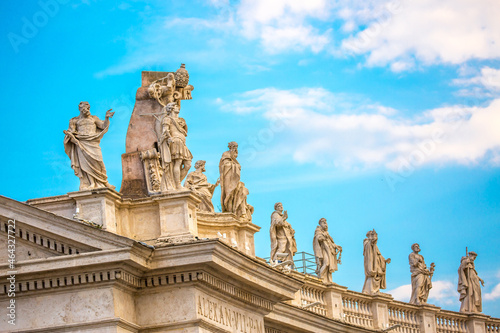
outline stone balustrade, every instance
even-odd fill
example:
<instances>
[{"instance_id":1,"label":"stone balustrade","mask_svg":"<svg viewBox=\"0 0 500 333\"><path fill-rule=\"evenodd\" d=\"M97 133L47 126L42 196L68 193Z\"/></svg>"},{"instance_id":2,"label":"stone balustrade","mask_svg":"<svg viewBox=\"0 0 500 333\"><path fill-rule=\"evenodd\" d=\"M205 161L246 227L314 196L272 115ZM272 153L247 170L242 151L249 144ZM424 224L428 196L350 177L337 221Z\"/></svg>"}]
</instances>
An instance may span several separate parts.
<instances>
[{"instance_id":1,"label":"stone balustrade","mask_svg":"<svg viewBox=\"0 0 500 333\"><path fill-rule=\"evenodd\" d=\"M326 317L364 328L401 333L500 333L500 319L491 317L480 313L469 314L445 310L431 304L421 305L415 305L394 300L391 295L383 293L375 295L369 295L349 290L339 285L327 286L323 285L319 279L309 274L305 274L294 271L290 275L306 282L290 304Z\"/></svg>"}]
</instances>

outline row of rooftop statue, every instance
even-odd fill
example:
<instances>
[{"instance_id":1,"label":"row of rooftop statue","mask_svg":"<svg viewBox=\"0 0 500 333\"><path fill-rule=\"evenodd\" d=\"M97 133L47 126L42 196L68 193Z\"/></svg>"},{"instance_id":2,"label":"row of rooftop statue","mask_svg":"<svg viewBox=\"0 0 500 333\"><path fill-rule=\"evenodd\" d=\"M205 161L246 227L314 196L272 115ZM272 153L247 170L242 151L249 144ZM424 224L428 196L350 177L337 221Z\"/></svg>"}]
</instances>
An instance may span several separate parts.
<instances>
[{"instance_id":1,"label":"row of rooftop statue","mask_svg":"<svg viewBox=\"0 0 500 333\"><path fill-rule=\"evenodd\" d=\"M294 235L295 231L287 220L288 216L281 203L276 203L271 218L270 236L271 240L271 253L270 262L271 266L281 268L285 271L289 271L293 265L293 256L298 251ZM325 285L332 285L332 273L338 270L338 265L341 264L342 247L336 244L328 232L328 226L326 218L321 218L315 232L313 240L313 248L316 261L316 273ZM362 292L371 295L379 293L381 289L386 289L386 265L392 262L390 258L386 259L382 256L377 246L378 236L375 230L369 230L363 242L365 280ZM460 312L482 312L482 304L480 283L484 286L484 282L477 274L474 264L477 254L471 251L466 254L461 260L458 272L458 291L460 295L461 307ZM435 264L431 263L430 267L426 266L423 256L419 254L420 250L420 245L416 243L411 246L413 252L409 254L409 261L411 276L411 294L410 303L419 305L426 304L432 284L431 280L435 269Z\"/></svg>"},{"instance_id":2,"label":"row of rooftop statue","mask_svg":"<svg viewBox=\"0 0 500 333\"><path fill-rule=\"evenodd\" d=\"M240 180L241 167L238 161L238 144L232 141L228 145L229 150L223 153L219 163L220 177L215 184L209 183L205 174L205 161L200 160L195 163L195 171L188 174L193 156L186 145L187 125L184 119L179 116L181 99L191 99L191 92L194 88L188 84L189 76L183 65L177 71L151 83L148 89L150 97L156 99L162 107L162 112L152 115L156 118L158 127L156 148L160 151L153 153L160 167L155 172L153 163L143 165L153 192L175 191L189 189L196 193L202 199L197 209L207 212L214 212L214 208L211 200L216 186L221 185L221 211L235 214L238 218L251 220L254 208L246 202L249 192ZM100 147L100 141L109 128L110 120L114 114L111 109L106 112L104 121L90 113L90 106L88 102L80 102L79 107L80 115L71 119L64 140L65 151L71 161L71 167L80 180L80 191L98 188L114 188L108 181ZM293 229L287 221L288 216L281 203L277 203L271 217L271 252L270 265L290 269L293 265L293 256L297 250ZM316 229L313 241L313 246L317 264L316 274L326 284L332 284L332 273L336 271L341 261L342 248L335 244L328 232L327 220L323 218ZM364 253L365 281L362 293L375 294L386 287L386 265L391 261L382 256L377 245L377 233L373 230L367 233L367 237L364 241ZM484 284L475 271L474 263L477 253L471 252L461 260L459 271L458 289L463 312L482 312L480 283ZM418 244L413 244L409 258L411 274L412 293L410 304L425 304L432 286L431 280L435 267L433 263L427 268ZM184 187L180 184L185 178Z\"/></svg>"},{"instance_id":3,"label":"row of rooftop statue","mask_svg":"<svg viewBox=\"0 0 500 333\"><path fill-rule=\"evenodd\" d=\"M239 218L251 220L253 207L247 203L247 196L249 192L244 183L240 181L241 167L237 160L238 154L238 145L235 141L228 144L229 150L223 153L219 163L220 177L215 184L211 184L203 173L205 169L205 161L200 160L195 163L195 171L188 174L193 156L186 144L186 140L188 128L185 120L179 116L181 99L191 99L191 92L194 88L187 84L189 76L183 64L177 71L151 83L148 89L150 97L156 99L163 107L161 113L151 114L157 119L156 133L157 139L153 155L157 162L153 163L150 158L145 168L146 177L154 193L191 189L202 199L198 207L201 211L214 212L214 207L211 200L216 187L220 184L221 188L221 211L233 213ZM70 120L69 129L65 131L64 145L66 153L69 157L75 174L80 180L80 191L106 187L113 189L116 188L108 183L106 172L99 143L104 134L108 131L110 120L114 114L111 109L106 112L104 121L90 113L90 106L88 102L80 102L79 107L80 115ZM180 183L185 179L184 186Z\"/></svg>"}]
</instances>

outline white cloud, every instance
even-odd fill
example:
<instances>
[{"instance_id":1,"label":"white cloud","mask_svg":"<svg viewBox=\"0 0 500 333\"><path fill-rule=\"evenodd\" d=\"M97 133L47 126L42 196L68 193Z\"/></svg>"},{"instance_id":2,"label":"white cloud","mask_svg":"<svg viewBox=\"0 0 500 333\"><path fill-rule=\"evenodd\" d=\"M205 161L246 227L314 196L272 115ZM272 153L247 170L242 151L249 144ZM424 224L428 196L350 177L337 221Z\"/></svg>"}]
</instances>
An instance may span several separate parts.
<instances>
[{"instance_id":1,"label":"white cloud","mask_svg":"<svg viewBox=\"0 0 500 333\"><path fill-rule=\"evenodd\" d=\"M500 58L500 8L496 0L443 0L439 1L429 0L412 1L408 0L396 0L384 10L379 11L378 17L373 17L366 29L343 41L343 50L347 52L353 52L357 54L367 54L367 65L382 66L393 63L400 64L390 67L396 71L410 69L414 59L425 65L442 63L455 64L460 64L472 59L489 59ZM390 2L384 1L378 1L379 5Z\"/></svg>"},{"instance_id":2,"label":"white cloud","mask_svg":"<svg viewBox=\"0 0 500 333\"><path fill-rule=\"evenodd\" d=\"M491 68L486 66L482 68L479 72L474 73L468 77L465 77L453 80L453 84L464 86L472 86L471 88L463 89L462 92L463 95L476 96L483 97L481 96L490 97L496 94L500 93L500 69Z\"/></svg>"},{"instance_id":3,"label":"white cloud","mask_svg":"<svg viewBox=\"0 0 500 333\"><path fill-rule=\"evenodd\" d=\"M486 293L484 296L485 300L493 300L500 299L500 283L498 283L490 293Z\"/></svg>"},{"instance_id":4,"label":"white cloud","mask_svg":"<svg viewBox=\"0 0 500 333\"><path fill-rule=\"evenodd\" d=\"M386 167L392 170L398 170L409 163L414 168L429 164L440 165L446 163L456 163L470 165L480 162L498 164L500 148L500 132L497 127L500 122L500 99L495 100L485 107L450 106L425 111L421 115L413 117L403 117L395 110L361 99L357 96L334 94L322 88L306 88L290 90L282 90L268 88L246 92L230 102L222 101L222 109L238 113L258 113L271 122L280 121L287 129L273 134L274 140L273 145L268 145L268 149L275 149L291 156L298 163L312 163L340 168L369 168Z\"/></svg>"},{"instance_id":5,"label":"white cloud","mask_svg":"<svg viewBox=\"0 0 500 333\"><path fill-rule=\"evenodd\" d=\"M403 285L391 290L386 291L386 292L394 297L394 299L405 302L407 302L410 300L411 294L412 289L410 284L406 284L408 285Z\"/></svg>"},{"instance_id":6,"label":"white cloud","mask_svg":"<svg viewBox=\"0 0 500 333\"><path fill-rule=\"evenodd\" d=\"M458 294L455 289L456 286L450 281L442 281L438 280L432 282L433 287L431 289L429 293L428 303L433 304L449 305L456 303L458 298ZM391 290L387 291L388 294L392 295L395 299L400 301L407 302L410 300L412 289L411 284L406 284L408 285L403 285Z\"/></svg>"},{"instance_id":7,"label":"white cloud","mask_svg":"<svg viewBox=\"0 0 500 333\"><path fill-rule=\"evenodd\" d=\"M456 290L457 285L449 281L441 281L433 281L432 284L433 286L429 293L429 297L428 301L431 303L434 302L449 305L457 302L459 294Z\"/></svg>"},{"instance_id":8,"label":"white cloud","mask_svg":"<svg viewBox=\"0 0 500 333\"><path fill-rule=\"evenodd\" d=\"M301 0L276 0L272 1L260 0L243 0L236 9L237 15L241 24L241 33L246 37L250 39L259 39L264 48L269 52L274 53L292 50L298 51L308 49L316 53L325 49L331 42L330 29L322 30L314 26L312 22L325 21L331 18L331 6L329 1L325 0L299 1Z\"/></svg>"}]
</instances>

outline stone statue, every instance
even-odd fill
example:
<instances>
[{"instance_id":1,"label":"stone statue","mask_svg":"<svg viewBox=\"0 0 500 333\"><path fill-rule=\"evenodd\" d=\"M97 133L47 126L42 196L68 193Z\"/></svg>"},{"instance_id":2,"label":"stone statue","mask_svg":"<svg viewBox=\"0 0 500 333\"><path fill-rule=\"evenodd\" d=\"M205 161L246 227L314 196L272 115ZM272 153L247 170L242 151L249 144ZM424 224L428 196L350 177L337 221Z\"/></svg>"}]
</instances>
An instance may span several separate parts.
<instances>
[{"instance_id":1,"label":"stone statue","mask_svg":"<svg viewBox=\"0 0 500 333\"><path fill-rule=\"evenodd\" d=\"M392 259L384 259L379 250L377 244L378 236L374 229L367 233L366 238L363 243L364 247L363 253L364 257L365 281L362 292L368 294L376 294L382 289L386 289L386 264L390 263Z\"/></svg>"},{"instance_id":2,"label":"stone statue","mask_svg":"<svg viewBox=\"0 0 500 333\"><path fill-rule=\"evenodd\" d=\"M195 163L195 170L187 175L184 187L188 188L192 190L199 195L202 200L198 207L201 211L214 212L214 208L211 200L215 189L219 185L219 180L214 184L210 184L207 180L206 175L202 173L205 172L205 165L206 161L200 160Z\"/></svg>"},{"instance_id":3,"label":"stone statue","mask_svg":"<svg viewBox=\"0 0 500 333\"><path fill-rule=\"evenodd\" d=\"M413 252L409 254L409 262L411 274L411 281L412 291L411 298L409 303L414 304L425 304L428 298L429 292L432 287L431 279L433 275L435 267L435 263L431 263L430 268L431 269L427 269L423 256L419 254L420 250L419 244L416 243L411 246Z\"/></svg>"},{"instance_id":4,"label":"stone statue","mask_svg":"<svg viewBox=\"0 0 500 333\"><path fill-rule=\"evenodd\" d=\"M327 221L324 217L319 220L319 226L317 226L313 240L313 248L317 266L316 273L323 282L325 284L333 284L332 277L332 273L338 270L338 264L341 264L341 257L342 247L335 244L328 232L328 226Z\"/></svg>"},{"instance_id":5,"label":"stone statue","mask_svg":"<svg viewBox=\"0 0 500 333\"><path fill-rule=\"evenodd\" d=\"M295 231L287 221L288 216L287 211L283 211L283 205L279 202L274 205L275 210L271 216L271 225L270 229L271 247L271 261L276 263L279 258L282 261L293 260L293 256L297 251L297 245L294 237ZM279 254L285 254L288 256L284 257L278 258Z\"/></svg>"},{"instance_id":6,"label":"stone statue","mask_svg":"<svg viewBox=\"0 0 500 333\"><path fill-rule=\"evenodd\" d=\"M459 299L461 303L460 312L482 312L482 303L480 282L484 286L484 281L478 275L475 269L474 262L477 256L477 253L471 251L466 256L462 257L458 272L459 277L458 280L458 291L460 295Z\"/></svg>"},{"instance_id":7,"label":"stone statue","mask_svg":"<svg viewBox=\"0 0 500 333\"><path fill-rule=\"evenodd\" d=\"M160 157L162 164L163 172L162 187L162 191L175 189L178 190L182 189L181 181L185 178L191 166L192 155L186 145L187 127L185 120L179 117L179 106L173 102L166 105L165 109L166 113L161 122L162 135L159 143Z\"/></svg>"},{"instance_id":8,"label":"stone statue","mask_svg":"<svg viewBox=\"0 0 500 333\"><path fill-rule=\"evenodd\" d=\"M108 183L106 171L99 144L104 134L108 131L109 125L109 119L113 117L114 113L111 109L106 112L105 120L103 121L96 116L90 115L90 106L88 102L81 101L79 105L80 115L71 119L68 130L62 131L65 133L64 144L66 154L69 156L75 175L79 177L80 181L79 191L107 187L113 189L116 188Z\"/></svg>"},{"instance_id":9,"label":"stone statue","mask_svg":"<svg viewBox=\"0 0 500 333\"><path fill-rule=\"evenodd\" d=\"M240 181L241 166L237 160L238 152L238 144L235 142L230 142L228 145L229 150L223 153L219 164L221 193L221 204L222 212L229 212L233 213L238 217L246 218L250 220L253 212L253 207L247 203L246 199L249 192L244 183Z\"/></svg>"}]
</instances>

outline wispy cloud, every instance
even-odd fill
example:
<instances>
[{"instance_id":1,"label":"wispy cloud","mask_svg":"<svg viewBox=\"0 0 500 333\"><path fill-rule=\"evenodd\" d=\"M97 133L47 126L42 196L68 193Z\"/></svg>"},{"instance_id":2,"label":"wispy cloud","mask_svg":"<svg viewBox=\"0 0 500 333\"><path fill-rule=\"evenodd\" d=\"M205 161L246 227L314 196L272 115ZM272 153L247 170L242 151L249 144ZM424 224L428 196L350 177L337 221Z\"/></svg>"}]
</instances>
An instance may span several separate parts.
<instances>
[{"instance_id":1,"label":"wispy cloud","mask_svg":"<svg viewBox=\"0 0 500 333\"><path fill-rule=\"evenodd\" d=\"M449 305L453 304L457 302L458 293L456 291L456 286L450 281L440 280L431 282L433 286L429 293L428 303L432 304L441 305ZM388 294L392 295L395 299L400 301L407 302L410 300L412 289L411 284L407 284L398 287L387 291Z\"/></svg>"},{"instance_id":2,"label":"wispy cloud","mask_svg":"<svg viewBox=\"0 0 500 333\"><path fill-rule=\"evenodd\" d=\"M480 0L471 2L467 0L445 0L437 2L432 0L413 1L403 0L396 0L390 2L397 5L397 14L388 14L382 10L379 17L375 17L368 24L366 28L343 41L343 51L367 55L367 64L371 66L384 66L391 63L395 70L404 70L414 67L416 60L422 65L444 64L461 64L472 59L500 59L500 22L498 18L500 14L500 8L494 0ZM379 3L390 3L384 0Z\"/></svg>"},{"instance_id":3,"label":"wispy cloud","mask_svg":"<svg viewBox=\"0 0 500 333\"><path fill-rule=\"evenodd\" d=\"M291 154L296 162L308 163L339 168L372 168L385 167L395 171L405 162L410 162L415 167L431 164L438 166L449 163L473 165L479 162L498 164L500 153L500 133L497 128L500 118L500 99L493 100L489 105L482 107L470 107L459 105L425 110L417 116L403 117L397 110L375 103L344 94L335 94L322 88L306 88L287 90L268 88L246 92L229 101L218 100L221 109L242 114L257 113L269 121L279 120L286 126L286 130L275 134L273 144L268 148L277 150L284 154Z\"/></svg>"},{"instance_id":4,"label":"wispy cloud","mask_svg":"<svg viewBox=\"0 0 500 333\"><path fill-rule=\"evenodd\" d=\"M325 0L300 1L294 0L278 0L270 2L263 0L244 0L234 3L224 0L207 0L205 4L211 7L203 17L178 16L164 9L150 13L142 31L129 42L130 53L121 64L99 74L104 75L115 74L156 62L173 49L179 52L172 42L176 37L197 34L201 31L227 36L240 45L258 44L261 50L271 55L283 53L325 53L336 57L361 56L360 61L369 66L388 66L393 72L404 72L418 67L439 64L459 65L474 59L500 59L500 53L500 9L495 0L445 0L437 2L433 0L412 1L408 0L342 0L334 2ZM198 48L204 52L211 47L203 42L204 38L200 38Z\"/></svg>"}]
</instances>

